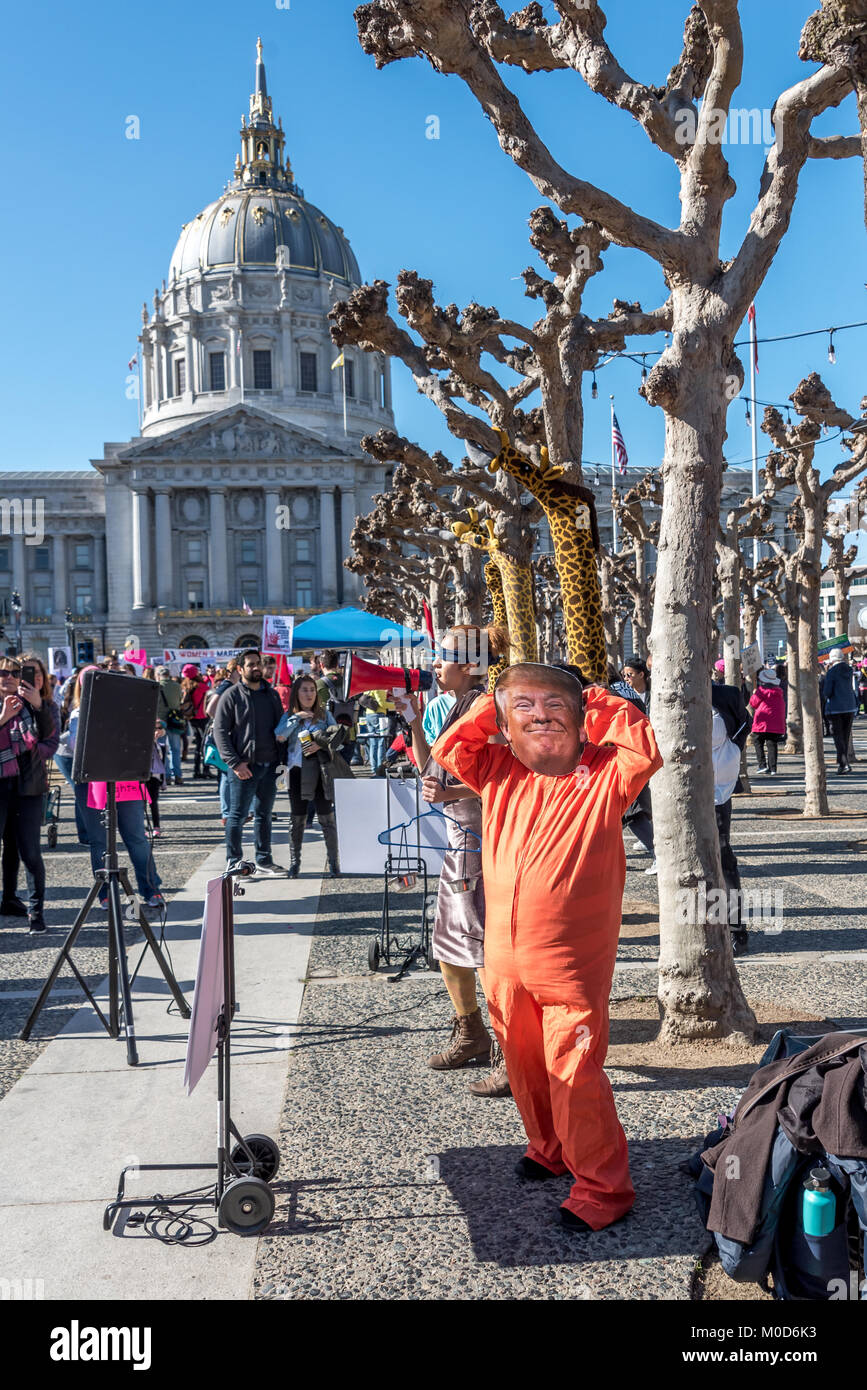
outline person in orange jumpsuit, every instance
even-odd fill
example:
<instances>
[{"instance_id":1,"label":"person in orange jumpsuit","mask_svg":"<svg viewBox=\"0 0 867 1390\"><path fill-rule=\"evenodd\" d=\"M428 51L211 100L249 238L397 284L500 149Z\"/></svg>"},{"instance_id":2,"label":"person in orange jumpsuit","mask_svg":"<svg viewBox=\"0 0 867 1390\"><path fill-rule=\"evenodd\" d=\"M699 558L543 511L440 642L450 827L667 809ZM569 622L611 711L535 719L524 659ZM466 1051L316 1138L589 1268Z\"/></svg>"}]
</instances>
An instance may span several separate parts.
<instances>
[{"instance_id":1,"label":"person in orange jumpsuit","mask_svg":"<svg viewBox=\"0 0 867 1390\"><path fill-rule=\"evenodd\" d=\"M492 1026L502 1047L513 1092L530 1142L516 1169L526 1179L571 1173L575 1182L559 1213L565 1227L597 1231L622 1217L634 1203L626 1141L603 1066L608 1044L608 1002L618 943L626 868L620 817L662 763L648 718L634 705L596 686L586 687L566 671L534 663L517 663L503 671L493 695L484 695L433 744L432 758L480 795L482 803L483 873L487 908L483 981ZM509 746L490 740L501 732Z\"/></svg>"}]
</instances>

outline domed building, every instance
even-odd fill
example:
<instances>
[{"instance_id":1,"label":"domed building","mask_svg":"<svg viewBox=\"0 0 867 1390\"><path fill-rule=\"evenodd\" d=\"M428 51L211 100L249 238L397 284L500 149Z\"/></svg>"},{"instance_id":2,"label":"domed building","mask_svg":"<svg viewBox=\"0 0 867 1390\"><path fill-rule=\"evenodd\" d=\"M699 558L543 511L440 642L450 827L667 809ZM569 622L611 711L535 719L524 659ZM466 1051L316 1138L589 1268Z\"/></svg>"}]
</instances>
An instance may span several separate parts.
<instances>
[{"instance_id":1,"label":"domed building","mask_svg":"<svg viewBox=\"0 0 867 1390\"><path fill-rule=\"evenodd\" d=\"M7 578L22 595L24 638L43 646L65 641L64 613L68 609L75 636L120 649L130 634L158 657L163 646L235 646L260 632L262 612L287 612L302 617L358 599L359 580L342 567L355 517L370 510L372 496L386 485L386 469L361 453L360 436L393 424L388 360L347 348L341 365L329 337L328 311L362 281L344 230L304 197L286 156L282 122L275 120L259 41L253 94L242 125L233 176L223 193L182 226L166 279L143 311L139 353L141 430L131 442L106 444L93 473L63 474L63 513L55 518L50 497L44 553L38 561L18 542Z\"/></svg>"}]
</instances>

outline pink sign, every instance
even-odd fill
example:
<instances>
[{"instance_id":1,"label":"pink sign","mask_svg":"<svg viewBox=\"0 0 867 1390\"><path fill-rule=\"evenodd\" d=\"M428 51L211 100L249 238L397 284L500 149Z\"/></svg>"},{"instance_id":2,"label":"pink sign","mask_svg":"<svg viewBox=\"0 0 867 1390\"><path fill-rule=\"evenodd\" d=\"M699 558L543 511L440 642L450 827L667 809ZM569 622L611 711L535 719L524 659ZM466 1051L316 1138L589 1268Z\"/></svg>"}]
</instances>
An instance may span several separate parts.
<instances>
[{"instance_id":1,"label":"pink sign","mask_svg":"<svg viewBox=\"0 0 867 1390\"><path fill-rule=\"evenodd\" d=\"M201 936L186 1058L184 1085L186 1094L190 1095L204 1073L217 1045L217 1023L224 1001L224 951L222 913L222 879L216 878L207 882Z\"/></svg>"},{"instance_id":2,"label":"pink sign","mask_svg":"<svg viewBox=\"0 0 867 1390\"><path fill-rule=\"evenodd\" d=\"M116 782L116 798L117 802L133 801L145 799L149 802L150 798L147 788L136 782ZM87 805L93 809L104 810L107 804L107 782L90 782L88 786ZM144 790L144 799L141 795Z\"/></svg>"}]
</instances>

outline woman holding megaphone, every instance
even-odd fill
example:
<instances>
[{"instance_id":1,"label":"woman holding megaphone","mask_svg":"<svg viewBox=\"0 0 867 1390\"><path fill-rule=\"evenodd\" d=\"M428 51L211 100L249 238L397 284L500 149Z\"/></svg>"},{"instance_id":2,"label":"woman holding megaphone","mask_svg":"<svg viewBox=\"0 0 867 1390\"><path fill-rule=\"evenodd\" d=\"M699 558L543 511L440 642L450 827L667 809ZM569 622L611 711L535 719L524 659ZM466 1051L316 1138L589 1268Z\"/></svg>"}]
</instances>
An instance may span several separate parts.
<instances>
[{"instance_id":1,"label":"woman holding megaphone","mask_svg":"<svg viewBox=\"0 0 867 1390\"><path fill-rule=\"evenodd\" d=\"M428 701L422 717L415 696L394 692L393 699L411 727L413 753L422 776L424 800L446 809L449 842L440 876L432 946L455 1012L451 1037L445 1050L429 1058L428 1065L437 1070L462 1068L477 1058L489 1057L495 1044L484 1023L477 1000L476 971L483 966L485 909L480 847L481 827L481 802L474 792L430 759L431 746L442 731L467 712L474 700L484 693L488 666L502 659L508 651L509 638L504 628L461 624L448 631L438 644L434 670L441 694ZM471 1093L485 1097L511 1095L504 1065L484 1081L470 1085Z\"/></svg>"}]
</instances>

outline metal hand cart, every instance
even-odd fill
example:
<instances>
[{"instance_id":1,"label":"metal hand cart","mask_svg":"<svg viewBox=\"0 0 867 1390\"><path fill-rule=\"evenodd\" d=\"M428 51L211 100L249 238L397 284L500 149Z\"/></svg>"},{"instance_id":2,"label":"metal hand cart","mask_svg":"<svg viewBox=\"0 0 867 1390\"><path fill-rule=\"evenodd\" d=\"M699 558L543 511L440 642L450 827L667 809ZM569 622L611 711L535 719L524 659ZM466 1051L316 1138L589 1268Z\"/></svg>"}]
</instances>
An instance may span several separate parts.
<instances>
[{"instance_id":1,"label":"metal hand cart","mask_svg":"<svg viewBox=\"0 0 867 1390\"><path fill-rule=\"evenodd\" d=\"M217 1023L217 1109L218 1127L216 1163L137 1164L124 1168L120 1176L116 1199L104 1209L103 1229L110 1230L118 1211L136 1208L172 1219L172 1207L187 1211L195 1206L210 1206L217 1215L218 1225L239 1236L257 1235L272 1221L276 1199L269 1185L278 1172L281 1157L276 1142L268 1136L254 1133L243 1137L231 1119L230 1088L231 1061L230 1040L231 1023L237 1008L235 998L233 897L245 893L237 879L254 875L256 866L246 860L222 876L223 1000ZM216 1171L215 1183L200 1194L188 1193L166 1198L161 1196L126 1198L125 1185L128 1172Z\"/></svg>"},{"instance_id":2,"label":"metal hand cart","mask_svg":"<svg viewBox=\"0 0 867 1390\"><path fill-rule=\"evenodd\" d=\"M391 797L387 798L387 829L376 838L389 849L384 865L382 914L379 935L372 940L368 949L368 965L371 971L377 971L381 962L391 967L393 952L402 955L403 959L397 974L388 977L390 984L401 980L414 962L421 959L429 971L437 971L439 967L432 950L432 934L435 920L438 888L429 888L429 873L426 860L422 854L418 823L430 816L441 816L445 821L454 819L434 806L423 812L418 811L421 777L413 767L416 790L416 816L397 826L391 825ZM418 940L413 943L398 936L393 921L392 895L419 891L419 882L421 895L421 915ZM481 839L473 831L465 830L463 835L476 839L481 847ZM414 840L407 834L414 824L417 828Z\"/></svg>"}]
</instances>

